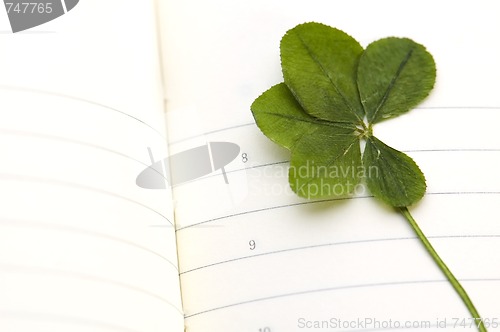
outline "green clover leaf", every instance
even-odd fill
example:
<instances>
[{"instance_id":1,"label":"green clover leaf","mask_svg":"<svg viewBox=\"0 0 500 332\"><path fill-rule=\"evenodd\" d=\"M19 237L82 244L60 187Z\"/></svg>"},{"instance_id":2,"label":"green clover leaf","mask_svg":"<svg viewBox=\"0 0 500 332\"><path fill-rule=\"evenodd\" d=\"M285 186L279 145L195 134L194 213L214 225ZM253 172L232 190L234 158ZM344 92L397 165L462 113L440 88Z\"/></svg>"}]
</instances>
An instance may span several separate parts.
<instances>
[{"instance_id":1,"label":"green clover leaf","mask_svg":"<svg viewBox=\"0 0 500 332\"><path fill-rule=\"evenodd\" d=\"M304 23L286 32L280 43L282 69L284 82L272 87L257 98L251 106L252 113L258 126L265 135L275 142L291 151L289 183L294 192L304 198L347 197L354 194L356 186L364 180L373 196L397 209L408 222L434 261L449 281L476 321L479 331L486 331L478 312L464 289L437 253L414 220L407 207L419 201L425 193L426 185L424 176L415 162L407 155L390 147L375 137L372 129L374 124L400 115L412 109L428 96L434 85L436 74L434 59L423 46L407 38L384 38L372 43L364 50L354 38L339 30L319 23ZM360 147L364 141L364 152Z\"/></svg>"},{"instance_id":2,"label":"green clover leaf","mask_svg":"<svg viewBox=\"0 0 500 332\"><path fill-rule=\"evenodd\" d=\"M395 207L409 206L422 198L426 188L424 176L413 160L403 153L389 147L374 137L372 133L373 124L409 111L428 95L435 82L435 66L432 56L420 45L406 38L386 38L372 43L364 50L354 38L339 30L319 23L304 23L288 31L282 39L280 44L282 68L285 83L274 86L256 99L251 108L257 124L266 136L291 151L291 162L289 174L290 187L300 196L308 198L345 197L352 195L357 185L365 176L368 188L374 196ZM360 147L360 140L367 141L363 158Z\"/></svg>"}]
</instances>

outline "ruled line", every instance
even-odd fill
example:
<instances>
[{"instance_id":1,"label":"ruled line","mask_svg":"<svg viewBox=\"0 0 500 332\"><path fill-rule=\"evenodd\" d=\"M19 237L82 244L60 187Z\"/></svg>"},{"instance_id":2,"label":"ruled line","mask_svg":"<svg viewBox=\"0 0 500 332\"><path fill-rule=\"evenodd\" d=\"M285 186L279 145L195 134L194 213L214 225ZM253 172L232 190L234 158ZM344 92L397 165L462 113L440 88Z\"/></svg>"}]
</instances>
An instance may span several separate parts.
<instances>
[{"instance_id":1,"label":"ruled line","mask_svg":"<svg viewBox=\"0 0 500 332\"><path fill-rule=\"evenodd\" d=\"M169 142L169 146L173 145L190 140L201 137L216 133L235 129L248 126L252 126L256 124L254 123L243 123L245 124L233 125L235 126L226 127L219 129L205 132L201 134L195 135L177 140L176 140Z\"/></svg>"},{"instance_id":2,"label":"ruled line","mask_svg":"<svg viewBox=\"0 0 500 332\"><path fill-rule=\"evenodd\" d=\"M136 243L106 234L74 227L66 226L55 224L17 219L0 219L0 226L20 228L40 229L41 230L69 232L96 238L100 238L126 245L138 249L142 250L150 254L152 254L160 258L165 261L177 271L178 271L178 266L166 257L159 253Z\"/></svg>"},{"instance_id":3,"label":"ruled line","mask_svg":"<svg viewBox=\"0 0 500 332\"><path fill-rule=\"evenodd\" d=\"M0 128L0 133L10 135L25 137L32 137L39 138L61 142L64 142L82 146L84 146L100 150L131 160L140 164L147 167L150 167L151 165L141 161L131 156L112 149L107 148L103 146L68 138L59 136L31 132L11 130L5 129ZM154 172L158 174L163 179L168 182L168 180L163 173L154 168L150 168Z\"/></svg>"},{"instance_id":4,"label":"ruled line","mask_svg":"<svg viewBox=\"0 0 500 332\"><path fill-rule=\"evenodd\" d=\"M414 153L437 152L500 152L500 148L498 149L423 149L405 150L401 150L401 152L408 153ZM251 166L230 170L225 169L225 173L228 174L236 173L250 170L255 169L283 164L289 163L291 160L280 161L260 164L254 164ZM218 173L212 173L212 174L192 180L188 182L171 186L174 188L188 183L192 183L205 180L211 178L221 175Z\"/></svg>"},{"instance_id":5,"label":"ruled line","mask_svg":"<svg viewBox=\"0 0 500 332\"><path fill-rule=\"evenodd\" d=\"M204 224L213 222L229 218L272 210L311 204L317 204L321 203L339 201L372 198L372 195L367 195L365 196L360 196L341 198L323 199L325 200L308 201L288 204L268 207L259 209L250 210L214 218L202 221L186 226L177 227L176 232L177 232ZM451 191L449 192L429 192L425 194L426 196L439 195L499 195L500 191L462 192L464 191Z\"/></svg>"},{"instance_id":6,"label":"ruled line","mask_svg":"<svg viewBox=\"0 0 500 332\"><path fill-rule=\"evenodd\" d=\"M496 149L477 149L472 148L468 149L460 149L421 149L401 150L401 152L408 153L415 153L436 152L500 152L500 148ZM255 164L249 167L241 168L239 169L226 171L226 173L230 173L242 171L259 168L278 165L288 163L291 161L289 160L285 160L281 161L274 162L261 164ZM215 175L209 175L212 176L217 176Z\"/></svg>"},{"instance_id":7,"label":"ruled line","mask_svg":"<svg viewBox=\"0 0 500 332\"><path fill-rule=\"evenodd\" d=\"M166 141L166 137L162 133L146 122L136 117L118 109L101 103L90 100L80 97L75 96L52 91L45 90L26 87L15 86L11 85L0 84L0 89L17 91L34 93L53 96L72 100L81 102L92 105L101 107L108 110L112 111L127 117L136 121L148 127L157 133L161 137Z\"/></svg>"},{"instance_id":8,"label":"ruled line","mask_svg":"<svg viewBox=\"0 0 500 332\"><path fill-rule=\"evenodd\" d=\"M248 167L240 168L233 170L225 170L225 173L228 174L236 173L250 170L260 168L272 166L288 163L289 161L290 160L286 160L284 161L274 162L270 163L253 165ZM215 172L211 174L206 176L189 181L190 182L194 182L199 181L210 178L219 176L222 174L216 173ZM174 185L171 187L175 188L177 186L185 184L183 183L181 184Z\"/></svg>"},{"instance_id":9,"label":"ruled line","mask_svg":"<svg viewBox=\"0 0 500 332\"><path fill-rule=\"evenodd\" d=\"M212 308L190 314L185 315L185 319L186 319L220 310L238 306L272 300L284 298L324 292L339 291L353 289L355 289L385 287L407 285L411 285L439 283L448 283L448 280L444 279L438 279L434 280L419 280L401 281L377 283L361 284L355 284L351 285L309 290L302 291L282 294L266 297L258 298L226 305ZM459 282L499 282L500 278L478 278L476 279L460 279Z\"/></svg>"},{"instance_id":10,"label":"ruled line","mask_svg":"<svg viewBox=\"0 0 500 332\"><path fill-rule=\"evenodd\" d=\"M215 218L210 219L186 226L177 228L176 232L180 231L200 225L224 219L250 214L266 211L285 208L303 205L314 204L328 202L337 201L350 200L356 198L363 198L374 197L372 196L361 196L357 197L337 198L314 201L309 201L301 202L269 207L258 209L245 211Z\"/></svg>"},{"instance_id":11,"label":"ruled line","mask_svg":"<svg viewBox=\"0 0 500 332\"><path fill-rule=\"evenodd\" d=\"M23 266L19 265L7 264L0 263L0 271L8 273L27 274L31 276L38 275L46 275L62 277L64 278L82 280L100 283L112 285L125 289L146 295L162 302L174 309L179 314L183 315L183 311L167 299L154 293L142 288L115 280L99 277L92 275L77 272L60 270L47 268Z\"/></svg>"},{"instance_id":12,"label":"ruled line","mask_svg":"<svg viewBox=\"0 0 500 332\"><path fill-rule=\"evenodd\" d=\"M39 183L75 188L88 191L102 194L120 199L134 204L140 206L153 212L157 214L165 220L172 226L174 226L171 220L160 212L144 204L137 201L121 195L102 189L87 186L80 184L45 178L41 178L30 176L19 175L13 174L0 173L0 180L18 181Z\"/></svg>"},{"instance_id":13,"label":"ruled line","mask_svg":"<svg viewBox=\"0 0 500 332\"><path fill-rule=\"evenodd\" d=\"M182 142L201 137L216 133L227 131L243 127L250 126L256 126L255 122L251 122L249 123L245 123L226 127L215 130L204 132L204 133L183 138L169 142L169 145L173 145ZM500 107L494 106L428 106L426 107L417 107L413 108L414 110L423 109L441 109L445 110L460 109L466 109L489 110L500 110Z\"/></svg>"},{"instance_id":14,"label":"ruled line","mask_svg":"<svg viewBox=\"0 0 500 332\"><path fill-rule=\"evenodd\" d=\"M32 132L13 130L5 129L0 127L0 133L3 134L16 136L27 137L39 138L78 145L89 147L107 152L113 154L117 155L124 158L129 159L147 167L152 166L131 156L115 150L99 145L82 141L60 136L51 135L47 134Z\"/></svg>"},{"instance_id":15,"label":"ruled line","mask_svg":"<svg viewBox=\"0 0 500 332\"><path fill-rule=\"evenodd\" d=\"M356 244L379 243L397 241L418 240L418 237L396 237L392 238L386 238L372 239L345 241L319 244L278 250L252 255L244 256L226 260L205 265L181 272L178 275L182 275L224 264L256 258L264 256L268 256L285 253L313 249L336 246L351 245ZM427 236L428 239L454 239L477 238L500 238L500 234L498 235L453 235L431 236Z\"/></svg>"}]
</instances>

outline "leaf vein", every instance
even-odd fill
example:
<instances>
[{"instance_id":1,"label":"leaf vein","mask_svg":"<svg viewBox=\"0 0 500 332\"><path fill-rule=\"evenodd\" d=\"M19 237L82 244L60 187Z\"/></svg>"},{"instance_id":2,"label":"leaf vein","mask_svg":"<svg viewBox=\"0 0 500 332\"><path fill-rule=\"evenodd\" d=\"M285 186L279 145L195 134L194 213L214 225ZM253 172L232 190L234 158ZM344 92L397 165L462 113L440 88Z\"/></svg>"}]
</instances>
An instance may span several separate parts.
<instances>
[{"instance_id":1,"label":"leaf vein","mask_svg":"<svg viewBox=\"0 0 500 332\"><path fill-rule=\"evenodd\" d=\"M347 148L342 152L334 156L324 164L327 166L330 166L336 161L342 157L344 157L354 144L359 142L360 141L356 138L351 141L351 142ZM302 185L298 188L297 192L300 192L304 187L305 186L309 185L312 181L318 178L319 178L319 173L317 176L315 173L315 175L311 177Z\"/></svg>"},{"instance_id":2,"label":"leaf vein","mask_svg":"<svg viewBox=\"0 0 500 332\"><path fill-rule=\"evenodd\" d=\"M400 64L395 74L392 78L383 96L372 117L373 122L376 118L377 114L386 102L398 78L400 77L401 73L411 57L414 50L414 48L411 48L408 52L407 54Z\"/></svg>"},{"instance_id":3,"label":"leaf vein","mask_svg":"<svg viewBox=\"0 0 500 332\"><path fill-rule=\"evenodd\" d=\"M387 171L391 176L388 178L399 179L396 172L394 170L392 166L392 163L388 160L387 159L383 153L379 153L377 157L384 166L382 169ZM397 181L401 184L401 188L397 187L399 186L394 186L395 189L399 191L400 195L402 195L407 199L409 199L409 195L407 186L405 182L403 181ZM380 148L376 147L379 152L380 152ZM401 160L397 160L398 163Z\"/></svg>"},{"instance_id":4,"label":"leaf vein","mask_svg":"<svg viewBox=\"0 0 500 332\"><path fill-rule=\"evenodd\" d=\"M270 112L265 112L265 111L260 113L265 114L272 116L279 117L295 121L308 123L326 126L347 129L351 129L355 132L356 127L352 124L348 122L340 122L326 121L313 118L309 119L306 119L289 115L282 114Z\"/></svg>"},{"instance_id":5,"label":"leaf vein","mask_svg":"<svg viewBox=\"0 0 500 332\"><path fill-rule=\"evenodd\" d=\"M326 77L328 77L329 82L331 83L337 93L341 96L344 103L352 114L354 114L358 120L362 122L363 121L359 116L353 109L352 105L351 105L346 97L334 82L328 72L325 68L321 62L308 46L300 35L301 34L297 33L298 38L308 53L321 70Z\"/></svg>"}]
</instances>

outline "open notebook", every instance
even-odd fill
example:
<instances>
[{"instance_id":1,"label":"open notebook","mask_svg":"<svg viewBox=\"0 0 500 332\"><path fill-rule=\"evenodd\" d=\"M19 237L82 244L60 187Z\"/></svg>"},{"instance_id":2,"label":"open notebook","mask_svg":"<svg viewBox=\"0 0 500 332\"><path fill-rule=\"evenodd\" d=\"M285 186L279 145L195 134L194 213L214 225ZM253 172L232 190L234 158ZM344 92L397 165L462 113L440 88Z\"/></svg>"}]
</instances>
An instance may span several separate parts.
<instances>
[{"instance_id":1,"label":"open notebook","mask_svg":"<svg viewBox=\"0 0 500 332\"><path fill-rule=\"evenodd\" d=\"M402 4L398 1L270 1L188 0L182 1L83 0L68 14L42 26L17 34L8 33L7 16L1 13L0 58L0 331L94 331L105 332L185 331L257 332L298 331L372 331L411 323L413 330L444 331L470 316L458 297L435 266L403 218L364 193L348 200L315 202L298 199L288 188L286 171L289 154L265 138L254 124L249 105L263 91L282 80L279 58L279 41L285 31L302 22L317 21L342 29L366 45L374 40L391 35L407 37L425 45L435 58L438 70L436 87L429 98L412 112L377 126L376 133L383 141L413 157L426 175L429 190L423 200L411 210L424 232L471 296L483 318L500 323L500 221L497 213L500 200L500 141L497 134L500 121L500 60L498 6L495 1L422 1ZM135 184L138 174L155 161L209 142L228 142L238 145L241 153L224 168L228 184L220 170L164 190L143 189Z\"/></svg>"}]
</instances>

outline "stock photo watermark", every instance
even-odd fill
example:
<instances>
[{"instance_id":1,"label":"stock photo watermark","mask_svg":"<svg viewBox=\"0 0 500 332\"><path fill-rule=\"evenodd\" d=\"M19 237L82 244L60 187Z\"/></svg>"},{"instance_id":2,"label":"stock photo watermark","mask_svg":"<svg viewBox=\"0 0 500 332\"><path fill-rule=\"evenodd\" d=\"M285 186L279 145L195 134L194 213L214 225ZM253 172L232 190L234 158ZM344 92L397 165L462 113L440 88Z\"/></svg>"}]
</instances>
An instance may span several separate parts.
<instances>
[{"instance_id":1,"label":"stock photo watermark","mask_svg":"<svg viewBox=\"0 0 500 332\"><path fill-rule=\"evenodd\" d=\"M41 1L3 0L12 31L14 33L26 30L43 24L53 20L65 14L74 8L78 4L79 0L59 0Z\"/></svg>"},{"instance_id":2,"label":"stock photo watermark","mask_svg":"<svg viewBox=\"0 0 500 332\"><path fill-rule=\"evenodd\" d=\"M229 184L225 169L225 166L232 162L240 153L240 148L237 144L230 142L208 142L208 143L172 155L166 158L160 160L156 160L151 149L147 148L150 159L150 166L146 167L136 178L136 184L140 187L147 189L165 189L169 187L192 181L212 173L219 171L223 178L225 183Z\"/></svg>"},{"instance_id":3,"label":"stock photo watermark","mask_svg":"<svg viewBox=\"0 0 500 332\"><path fill-rule=\"evenodd\" d=\"M379 170L377 166L372 166L366 167L362 165L318 165L311 161L307 161L305 164L297 167L292 166L288 166L288 163L281 163L263 167L250 168L247 172L252 191L267 196L278 196L282 195L295 196L295 195L288 181L282 179L290 179L291 182L303 197L312 196L333 196L340 197L353 195L358 196L367 195L368 191L362 180L370 177L375 178L379 177ZM298 179L316 179L300 186L301 181Z\"/></svg>"},{"instance_id":4,"label":"stock photo watermark","mask_svg":"<svg viewBox=\"0 0 500 332\"><path fill-rule=\"evenodd\" d=\"M416 320L384 319L380 319L369 317L350 319L342 319L337 317L333 317L323 320L315 320L301 317L296 320L297 328L305 330L350 330L368 330L401 329L447 329L451 328L456 329L476 329L481 326L488 328L498 328L500 325L500 318L438 318L431 320Z\"/></svg>"}]
</instances>

